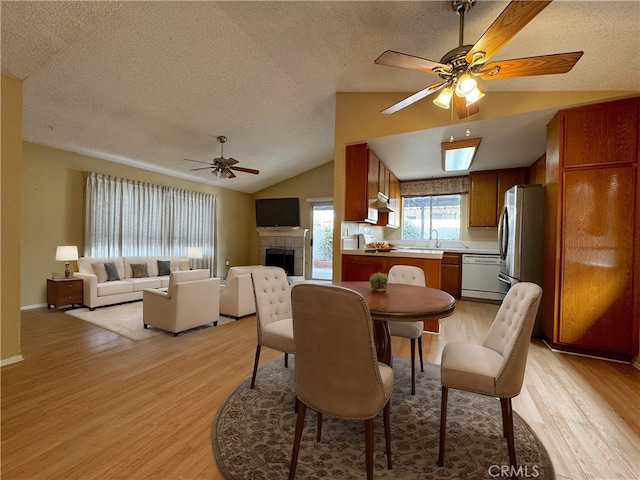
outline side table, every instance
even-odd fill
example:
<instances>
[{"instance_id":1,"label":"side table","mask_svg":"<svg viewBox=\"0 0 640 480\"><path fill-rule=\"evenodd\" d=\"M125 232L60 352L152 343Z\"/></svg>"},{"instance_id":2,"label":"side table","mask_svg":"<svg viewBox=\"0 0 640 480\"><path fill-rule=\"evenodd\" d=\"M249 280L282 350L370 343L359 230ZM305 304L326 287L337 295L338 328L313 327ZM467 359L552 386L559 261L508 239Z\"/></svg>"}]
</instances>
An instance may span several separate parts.
<instances>
[{"instance_id":1,"label":"side table","mask_svg":"<svg viewBox=\"0 0 640 480\"><path fill-rule=\"evenodd\" d=\"M83 280L79 278L61 278L47 279L47 306L49 309L53 305L57 311L60 305L76 304L82 304L83 300Z\"/></svg>"}]
</instances>

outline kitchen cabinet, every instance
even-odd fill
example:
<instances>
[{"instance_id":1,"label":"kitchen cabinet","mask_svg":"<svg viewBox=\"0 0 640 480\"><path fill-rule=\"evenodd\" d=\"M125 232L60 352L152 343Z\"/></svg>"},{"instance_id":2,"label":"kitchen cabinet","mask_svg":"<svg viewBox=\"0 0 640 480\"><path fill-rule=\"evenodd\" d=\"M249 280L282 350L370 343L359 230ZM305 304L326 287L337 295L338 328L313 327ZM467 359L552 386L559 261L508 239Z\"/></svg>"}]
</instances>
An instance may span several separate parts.
<instances>
[{"instance_id":1,"label":"kitchen cabinet","mask_svg":"<svg viewBox=\"0 0 640 480\"><path fill-rule=\"evenodd\" d=\"M367 144L348 145L345 150L345 211L344 220L348 221L368 223L383 226L399 227L400 189L400 182L372 150L368 149ZM397 212L378 212L378 193L382 193Z\"/></svg>"},{"instance_id":2,"label":"kitchen cabinet","mask_svg":"<svg viewBox=\"0 0 640 480\"><path fill-rule=\"evenodd\" d=\"M374 253L366 255L342 254L342 281L368 281L369 277L372 273L378 272L387 273L392 266L396 264L417 266L423 269L425 276L426 286L441 289L441 260L438 258L425 258L403 257L395 254L391 256L384 256Z\"/></svg>"},{"instance_id":3,"label":"kitchen cabinet","mask_svg":"<svg viewBox=\"0 0 640 480\"><path fill-rule=\"evenodd\" d=\"M382 161L379 161L378 178L378 192L382 193L386 198L390 198L390 171Z\"/></svg>"},{"instance_id":4,"label":"kitchen cabinet","mask_svg":"<svg viewBox=\"0 0 640 480\"><path fill-rule=\"evenodd\" d=\"M378 219L377 199L380 161L377 156L367 148L367 144L348 145L345 150L345 205L344 220L358 222L377 223Z\"/></svg>"},{"instance_id":5,"label":"kitchen cabinet","mask_svg":"<svg viewBox=\"0 0 640 480\"><path fill-rule=\"evenodd\" d=\"M390 177L389 204L394 211L388 213L387 218L387 226L398 228L400 225L401 197L400 188L400 182L396 176L391 172Z\"/></svg>"},{"instance_id":6,"label":"kitchen cabinet","mask_svg":"<svg viewBox=\"0 0 640 480\"><path fill-rule=\"evenodd\" d=\"M400 227L400 207L401 203L400 188L400 183L397 178L390 170L386 169L386 175L388 179L388 203L393 211L385 212L379 212L377 226L384 226L396 228Z\"/></svg>"},{"instance_id":7,"label":"kitchen cabinet","mask_svg":"<svg viewBox=\"0 0 640 480\"><path fill-rule=\"evenodd\" d=\"M497 180L498 175L496 171L489 171L485 172L472 172L469 176L469 227L496 227L498 218L497 215Z\"/></svg>"},{"instance_id":8,"label":"kitchen cabinet","mask_svg":"<svg viewBox=\"0 0 640 480\"><path fill-rule=\"evenodd\" d=\"M417 266L423 269L425 273L425 280L428 287L441 289L441 260L430 258L415 258L403 257L395 255L391 256L384 256L373 253L365 255L352 255L346 254L342 255L342 281L368 281L369 277L372 273L378 272L387 273L392 266L396 264ZM431 320L423 322L425 331L439 333L439 320Z\"/></svg>"},{"instance_id":9,"label":"kitchen cabinet","mask_svg":"<svg viewBox=\"0 0 640 480\"><path fill-rule=\"evenodd\" d=\"M547 127L546 184L545 256L543 290L543 334L552 348L622 360L629 360L638 353L639 341L640 281L640 164L638 148L640 98L629 99L559 111Z\"/></svg>"},{"instance_id":10,"label":"kitchen cabinet","mask_svg":"<svg viewBox=\"0 0 640 480\"><path fill-rule=\"evenodd\" d=\"M527 171L523 168L510 169L491 171L472 172L469 176L469 227L497 227L499 216L503 206L504 194L508 189L515 185L526 183Z\"/></svg>"},{"instance_id":11,"label":"kitchen cabinet","mask_svg":"<svg viewBox=\"0 0 640 480\"><path fill-rule=\"evenodd\" d=\"M456 298L460 298L461 294L461 254L456 253L444 252L441 262L441 290L442 290L450 294Z\"/></svg>"}]
</instances>

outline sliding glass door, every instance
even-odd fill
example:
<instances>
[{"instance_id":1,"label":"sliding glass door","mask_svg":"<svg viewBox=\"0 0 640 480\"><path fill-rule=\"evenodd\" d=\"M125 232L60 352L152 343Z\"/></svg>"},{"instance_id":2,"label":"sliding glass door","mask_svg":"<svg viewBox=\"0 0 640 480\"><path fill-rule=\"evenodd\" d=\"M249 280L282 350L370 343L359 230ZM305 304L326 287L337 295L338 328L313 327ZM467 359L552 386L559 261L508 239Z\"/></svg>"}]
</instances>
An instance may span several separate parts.
<instances>
[{"instance_id":1,"label":"sliding glass door","mask_svg":"<svg viewBox=\"0 0 640 480\"><path fill-rule=\"evenodd\" d=\"M320 280L332 280L333 238L333 230L334 212L332 203L314 203L312 207L312 229L311 244L312 248L311 257L311 279Z\"/></svg>"}]
</instances>

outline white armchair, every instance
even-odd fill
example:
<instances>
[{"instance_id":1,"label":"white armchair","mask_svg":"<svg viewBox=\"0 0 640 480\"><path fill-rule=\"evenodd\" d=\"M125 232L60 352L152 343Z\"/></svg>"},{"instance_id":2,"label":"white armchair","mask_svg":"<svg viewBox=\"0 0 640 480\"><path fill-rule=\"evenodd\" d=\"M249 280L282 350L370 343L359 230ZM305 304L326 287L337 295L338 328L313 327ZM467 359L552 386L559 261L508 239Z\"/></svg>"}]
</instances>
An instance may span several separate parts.
<instances>
[{"instance_id":1,"label":"white armchair","mask_svg":"<svg viewBox=\"0 0 640 480\"><path fill-rule=\"evenodd\" d=\"M211 278L208 269L174 272L170 274L169 285L166 292L156 289L144 289L143 294L143 318L144 328L151 326L174 333L174 337L183 331L200 326L212 323L216 326L219 318L220 278Z\"/></svg>"},{"instance_id":2,"label":"white armchair","mask_svg":"<svg viewBox=\"0 0 640 480\"><path fill-rule=\"evenodd\" d=\"M238 319L245 316L255 314L256 310L253 288L251 277L251 272L260 265L255 265L251 266L238 266L230 268L227 276L226 285L222 286L220 292L220 314Z\"/></svg>"}]
</instances>

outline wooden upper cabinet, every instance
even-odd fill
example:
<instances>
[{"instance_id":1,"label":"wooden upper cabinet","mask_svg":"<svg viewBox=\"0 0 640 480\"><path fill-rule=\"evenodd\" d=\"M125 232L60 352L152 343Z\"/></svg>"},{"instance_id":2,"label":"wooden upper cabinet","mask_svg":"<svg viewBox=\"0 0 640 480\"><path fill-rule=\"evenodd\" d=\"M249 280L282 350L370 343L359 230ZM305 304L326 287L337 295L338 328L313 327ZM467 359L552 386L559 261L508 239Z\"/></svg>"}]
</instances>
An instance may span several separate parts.
<instances>
[{"instance_id":1,"label":"wooden upper cabinet","mask_svg":"<svg viewBox=\"0 0 640 480\"><path fill-rule=\"evenodd\" d=\"M378 188L378 192L382 193L385 197L390 198L390 176L391 172L382 161L379 161L379 167Z\"/></svg>"},{"instance_id":2,"label":"wooden upper cabinet","mask_svg":"<svg viewBox=\"0 0 640 480\"><path fill-rule=\"evenodd\" d=\"M632 102L619 101L608 104L602 104L573 109L564 115L563 155L564 167L570 167L617 163L631 163L636 162L638 155L638 107Z\"/></svg>"},{"instance_id":3,"label":"wooden upper cabinet","mask_svg":"<svg viewBox=\"0 0 640 480\"><path fill-rule=\"evenodd\" d=\"M345 202L344 221L376 223L378 219L377 198L379 171L379 159L367 148L367 144L348 145L345 150Z\"/></svg>"},{"instance_id":4,"label":"wooden upper cabinet","mask_svg":"<svg viewBox=\"0 0 640 480\"><path fill-rule=\"evenodd\" d=\"M497 227L498 220L504 203L504 193L510 188L519 184L525 184L527 179L527 174L526 169L522 168L491 171L473 172L469 174L469 227Z\"/></svg>"},{"instance_id":5,"label":"wooden upper cabinet","mask_svg":"<svg viewBox=\"0 0 640 480\"><path fill-rule=\"evenodd\" d=\"M400 226L401 195L400 190L400 183L397 177L390 172L389 191L389 203L394 212L389 212L388 217L387 226L395 227L396 228Z\"/></svg>"},{"instance_id":6,"label":"wooden upper cabinet","mask_svg":"<svg viewBox=\"0 0 640 480\"><path fill-rule=\"evenodd\" d=\"M469 176L469 227L493 227L497 226L497 189L498 173L494 171L486 172L472 172Z\"/></svg>"}]
</instances>

